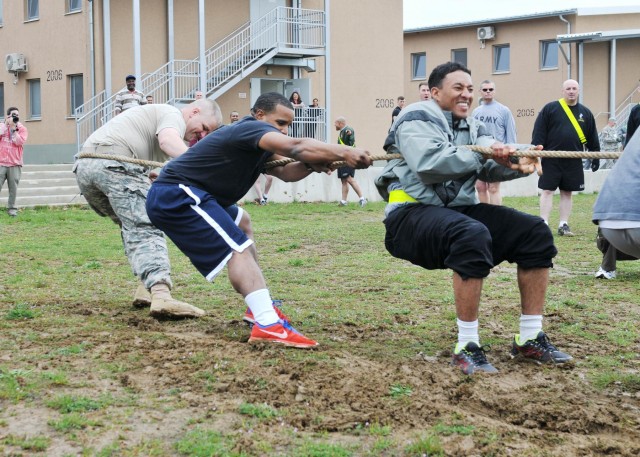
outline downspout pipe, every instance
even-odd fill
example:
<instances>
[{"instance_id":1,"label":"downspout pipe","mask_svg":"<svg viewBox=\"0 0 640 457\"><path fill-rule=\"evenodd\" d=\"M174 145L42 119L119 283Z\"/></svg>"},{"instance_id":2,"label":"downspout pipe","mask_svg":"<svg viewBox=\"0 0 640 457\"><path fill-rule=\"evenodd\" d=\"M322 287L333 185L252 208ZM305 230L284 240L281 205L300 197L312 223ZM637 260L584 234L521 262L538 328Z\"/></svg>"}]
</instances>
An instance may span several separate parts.
<instances>
[{"instance_id":1,"label":"downspout pipe","mask_svg":"<svg viewBox=\"0 0 640 457\"><path fill-rule=\"evenodd\" d=\"M89 41L90 49L90 80L91 100L96 94L96 89L95 66L95 53L94 34L95 28L94 23L94 19L93 0L89 0L89 9L88 13L89 17L89 35L90 43Z\"/></svg>"},{"instance_id":2,"label":"downspout pipe","mask_svg":"<svg viewBox=\"0 0 640 457\"><path fill-rule=\"evenodd\" d=\"M571 43L568 43L568 52L566 56L568 65L567 66L567 79L571 79ZM570 35L571 33L571 23L562 16L564 15L559 15L559 19L567 24L567 34Z\"/></svg>"}]
</instances>

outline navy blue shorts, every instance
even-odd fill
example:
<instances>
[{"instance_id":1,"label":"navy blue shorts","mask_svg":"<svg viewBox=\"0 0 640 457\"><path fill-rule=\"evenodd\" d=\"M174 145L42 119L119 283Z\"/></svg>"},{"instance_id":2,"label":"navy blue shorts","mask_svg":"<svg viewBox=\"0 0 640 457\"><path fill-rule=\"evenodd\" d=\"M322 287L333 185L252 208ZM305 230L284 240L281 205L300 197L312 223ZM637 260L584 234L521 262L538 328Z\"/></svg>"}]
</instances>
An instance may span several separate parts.
<instances>
[{"instance_id":1,"label":"navy blue shorts","mask_svg":"<svg viewBox=\"0 0 640 457\"><path fill-rule=\"evenodd\" d=\"M552 267L552 259L557 254L551 231L540 217L520 212L508 207L480 203L476 205L448 208L418 204L410 204L392 211L384 222L386 227L385 246L393 256L407 260L426 269L451 269L464 278L483 278L489 275L491 268L504 261L512 262L525 269Z\"/></svg>"},{"instance_id":2,"label":"navy blue shorts","mask_svg":"<svg viewBox=\"0 0 640 457\"><path fill-rule=\"evenodd\" d=\"M538 188L544 190L554 191L558 189L565 191L580 191L584 190L584 172L582 164L582 159L550 158L542 158L541 162L543 173L539 179Z\"/></svg>"},{"instance_id":3,"label":"navy blue shorts","mask_svg":"<svg viewBox=\"0 0 640 457\"><path fill-rule=\"evenodd\" d=\"M225 207L220 206L216 199L201 189L181 184L153 184L148 192L146 206L147 213L152 223L166 234L207 280L213 281L230 259L234 251L242 252L253 243L238 226L244 211L236 205Z\"/></svg>"}]
</instances>

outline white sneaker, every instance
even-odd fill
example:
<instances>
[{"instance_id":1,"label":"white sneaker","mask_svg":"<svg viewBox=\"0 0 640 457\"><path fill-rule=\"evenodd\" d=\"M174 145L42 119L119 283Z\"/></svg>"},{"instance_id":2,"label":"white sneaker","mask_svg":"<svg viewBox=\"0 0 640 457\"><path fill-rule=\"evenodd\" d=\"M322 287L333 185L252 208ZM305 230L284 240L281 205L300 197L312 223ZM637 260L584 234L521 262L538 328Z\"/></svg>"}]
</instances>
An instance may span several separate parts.
<instances>
[{"instance_id":1,"label":"white sneaker","mask_svg":"<svg viewBox=\"0 0 640 457\"><path fill-rule=\"evenodd\" d=\"M595 278L601 279L605 279L609 280L617 278L616 277L616 272L615 270L611 271L605 271L601 266L597 272L596 271Z\"/></svg>"},{"instance_id":2,"label":"white sneaker","mask_svg":"<svg viewBox=\"0 0 640 457\"><path fill-rule=\"evenodd\" d=\"M367 199L365 198L361 198L359 201L359 203L360 207L364 207L367 203Z\"/></svg>"}]
</instances>

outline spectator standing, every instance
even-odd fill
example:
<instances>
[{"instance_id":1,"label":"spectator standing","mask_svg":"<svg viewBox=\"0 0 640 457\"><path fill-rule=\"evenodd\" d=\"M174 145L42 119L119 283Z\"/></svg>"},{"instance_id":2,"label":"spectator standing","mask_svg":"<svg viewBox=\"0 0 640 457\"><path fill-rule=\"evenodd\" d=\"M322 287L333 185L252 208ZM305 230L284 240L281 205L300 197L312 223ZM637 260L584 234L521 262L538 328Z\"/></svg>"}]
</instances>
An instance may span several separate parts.
<instances>
[{"instance_id":1,"label":"spectator standing","mask_svg":"<svg viewBox=\"0 0 640 457\"><path fill-rule=\"evenodd\" d=\"M307 108L307 112L309 124L309 131L307 137L311 138L315 138L318 123L322 121L318 120L321 116L322 111L320 107L318 98L314 98L311 105Z\"/></svg>"},{"instance_id":2,"label":"spectator standing","mask_svg":"<svg viewBox=\"0 0 640 457\"><path fill-rule=\"evenodd\" d=\"M80 190L91 207L98 215L109 218L120 227L124 250L134 274L141 281L134 295L134 306L151 306L150 312L152 316L197 317L204 315L204 311L192 305L173 299L170 292L172 285L167 247L163 233L151 224L145 209L147 193L151 184L149 167L117 160L122 157L154 161L164 161L169 157L176 158L188 150L186 142L216 129L222 120L219 106L211 100L198 100L180 109L167 104L157 104L133 108L112 119L93 133L84 143L81 152L113 155L113 159L81 158L76 161L74 169Z\"/></svg>"},{"instance_id":3,"label":"spectator standing","mask_svg":"<svg viewBox=\"0 0 640 457\"><path fill-rule=\"evenodd\" d=\"M300 96L299 92L294 91L289 98L289 100L293 106L295 114L294 117L294 122L292 126L292 137L299 138L304 136L304 131L302 123L303 116L304 118L305 105Z\"/></svg>"},{"instance_id":4,"label":"spectator standing","mask_svg":"<svg viewBox=\"0 0 640 457\"><path fill-rule=\"evenodd\" d=\"M480 86L481 104L473 111L472 116L484 123L486 128L496 141L505 144L517 144L515 119L514 118L509 108L495 100L495 83L489 80L484 80ZM488 203L498 205L502 205L502 199L500 191L500 182L493 182L489 183L479 179L476 182L476 190L481 203Z\"/></svg>"},{"instance_id":5,"label":"spectator standing","mask_svg":"<svg viewBox=\"0 0 640 457\"><path fill-rule=\"evenodd\" d=\"M429 84L427 81L422 81L424 82L419 83L419 97L420 101L426 101L431 99L431 94Z\"/></svg>"},{"instance_id":6,"label":"spectator standing","mask_svg":"<svg viewBox=\"0 0 640 457\"><path fill-rule=\"evenodd\" d=\"M397 106L393 109L392 114L392 120L391 122L393 123L400 112L405 105L405 97L400 95L397 99Z\"/></svg>"},{"instance_id":7,"label":"spectator standing","mask_svg":"<svg viewBox=\"0 0 640 457\"><path fill-rule=\"evenodd\" d=\"M147 104L147 101L143 94L135 89L136 85L136 78L133 74L126 77L126 89L123 90L117 93L115 100L115 116L126 110L136 106Z\"/></svg>"},{"instance_id":8,"label":"spectator standing","mask_svg":"<svg viewBox=\"0 0 640 457\"><path fill-rule=\"evenodd\" d=\"M515 151L494 140L485 129L484 125L470 116L473 97L473 87L470 71L460 63L449 62L435 67L428 80L433 100L411 104L404 109L392 127L385 144L385 151L400 151L402 158L388 162L376 180L379 192L388 203L385 212L385 246L392 255L431 270L448 268L453 270L453 289L458 330L458 341L453 352L452 362L466 374L482 371L492 373L498 371L485 357L486 349L480 345L478 317L483 281L494 266L506 261L517 263L517 283L520 294L520 333L515 335L511 344L511 355L540 363L562 363L572 360L570 356L558 350L542 330L543 309L552 259L557 253L550 230L539 217L501 206L478 203L475 190L475 179L483 177L488 181L514 179L536 171L537 159L522 158L512 164L508 156ZM493 148L493 158L489 159L467 149L466 144Z\"/></svg>"},{"instance_id":9,"label":"spectator standing","mask_svg":"<svg viewBox=\"0 0 640 457\"><path fill-rule=\"evenodd\" d=\"M264 173L259 176L254 185L254 188L257 195L255 202L260 205L266 205L268 202L268 198L269 198L268 194L272 185L273 179L272 175L264 174ZM264 176L265 182L264 191L262 191L261 184L261 176Z\"/></svg>"},{"instance_id":10,"label":"spectator standing","mask_svg":"<svg viewBox=\"0 0 640 457\"><path fill-rule=\"evenodd\" d=\"M197 100L203 99L204 97L204 93L202 91L198 90L195 93L194 99Z\"/></svg>"},{"instance_id":11,"label":"spectator standing","mask_svg":"<svg viewBox=\"0 0 640 457\"><path fill-rule=\"evenodd\" d=\"M239 121L239 113L236 111L232 111L230 114L230 123L232 124Z\"/></svg>"},{"instance_id":12,"label":"spectator standing","mask_svg":"<svg viewBox=\"0 0 640 457\"><path fill-rule=\"evenodd\" d=\"M4 122L0 123L0 191L6 181L8 185L9 194L7 206L8 216L15 217L19 214L16 205L17 191L20 180L23 163L23 147L27 140L28 136L28 130L19 120L19 110L15 107L9 107L6 112L6 116Z\"/></svg>"},{"instance_id":13,"label":"spectator standing","mask_svg":"<svg viewBox=\"0 0 640 457\"><path fill-rule=\"evenodd\" d=\"M147 95L146 98L147 104L153 104L154 102L154 100L152 95Z\"/></svg>"},{"instance_id":14,"label":"spectator standing","mask_svg":"<svg viewBox=\"0 0 640 457\"><path fill-rule=\"evenodd\" d=\"M606 126L601 130L601 147L606 152L619 152L622 140L624 138L617 125L615 117L610 117ZM610 169L615 163L616 159L606 159L602 161L600 169Z\"/></svg>"},{"instance_id":15,"label":"spectator standing","mask_svg":"<svg viewBox=\"0 0 640 457\"><path fill-rule=\"evenodd\" d=\"M601 151L594 116L588 108L578 102L579 84L574 80L568 79L562 85L562 98L545 105L536 118L532 136L532 145L542 145L545 150L566 151ZM538 186L541 190L540 203L540 215L548 225L553 203L553 193L559 188L560 192L558 236L574 236L568 223L572 208L572 192L584 190L584 176L582 158L541 158L543 173L539 179ZM599 158L591 161L591 169L595 172L599 167Z\"/></svg>"},{"instance_id":16,"label":"spectator standing","mask_svg":"<svg viewBox=\"0 0 640 457\"><path fill-rule=\"evenodd\" d=\"M355 191L359 199L359 204L362 208L367 204L367 200L363 195L360 187L355 178L355 169L348 166L338 167L337 174L338 177L341 181L341 199L339 203L340 206L346 206L349 186ZM339 131L338 138L338 144L355 147L355 133L353 129L346 124L346 119L341 116L336 119L334 124L337 131Z\"/></svg>"}]
</instances>

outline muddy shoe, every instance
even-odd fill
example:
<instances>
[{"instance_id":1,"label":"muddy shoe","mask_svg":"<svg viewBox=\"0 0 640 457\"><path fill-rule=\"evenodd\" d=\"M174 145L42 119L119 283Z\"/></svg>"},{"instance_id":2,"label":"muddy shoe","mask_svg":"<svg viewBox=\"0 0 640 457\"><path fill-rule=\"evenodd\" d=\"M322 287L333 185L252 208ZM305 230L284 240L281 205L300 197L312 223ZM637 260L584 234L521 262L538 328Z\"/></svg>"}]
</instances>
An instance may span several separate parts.
<instances>
[{"instance_id":1,"label":"muddy shoe","mask_svg":"<svg viewBox=\"0 0 640 457\"><path fill-rule=\"evenodd\" d=\"M248 342L261 342L276 343L291 347L306 349L316 347L319 343L306 337L293 328L288 322L280 320L277 322L267 326L263 326L259 324L253 326Z\"/></svg>"},{"instance_id":2,"label":"muddy shoe","mask_svg":"<svg viewBox=\"0 0 640 457\"><path fill-rule=\"evenodd\" d=\"M558 350L550 341L546 334L540 331L535 339L530 339L521 344L519 335L515 335L511 351L511 357L514 358L519 356L525 359L539 364L548 363L562 364L571 361L573 358L569 355Z\"/></svg>"},{"instance_id":3,"label":"muddy shoe","mask_svg":"<svg viewBox=\"0 0 640 457\"><path fill-rule=\"evenodd\" d=\"M154 317L175 317L179 318L186 317L200 317L205 315L205 311L189 304L170 298L154 298L151 303L150 315Z\"/></svg>"},{"instance_id":4,"label":"muddy shoe","mask_svg":"<svg viewBox=\"0 0 640 457\"><path fill-rule=\"evenodd\" d=\"M463 347L456 346L452 359L452 365L460 367L460 368L464 374L470 375L476 372L497 373L498 371L494 366L489 363L486 357L487 349L473 342L469 342Z\"/></svg>"},{"instance_id":5,"label":"muddy shoe","mask_svg":"<svg viewBox=\"0 0 640 457\"><path fill-rule=\"evenodd\" d=\"M140 283L135 293L133 302L133 306L139 308L143 308L151 306L151 294L142 283Z\"/></svg>"}]
</instances>

